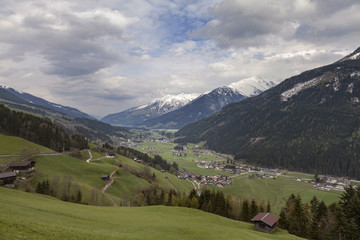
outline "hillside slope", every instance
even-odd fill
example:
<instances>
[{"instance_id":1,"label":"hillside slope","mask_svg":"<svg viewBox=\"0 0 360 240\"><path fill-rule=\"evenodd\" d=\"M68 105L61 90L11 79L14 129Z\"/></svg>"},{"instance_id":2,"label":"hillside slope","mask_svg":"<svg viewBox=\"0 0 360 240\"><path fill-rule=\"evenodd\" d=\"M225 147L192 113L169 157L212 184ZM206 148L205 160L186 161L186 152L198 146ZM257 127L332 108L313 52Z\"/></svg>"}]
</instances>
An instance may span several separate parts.
<instances>
[{"instance_id":1,"label":"hillside slope","mask_svg":"<svg viewBox=\"0 0 360 240\"><path fill-rule=\"evenodd\" d=\"M278 229L274 234L261 233L253 230L253 225L228 219L194 209L170 207L146 207L132 208L96 207L63 202L50 197L32 194L19 191L0 188L0 236L5 239L13 240L26 239L44 239L48 240L57 239L132 239L196 239L200 240L225 239L245 239L254 240L277 239L302 239Z\"/></svg>"},{"instance_id":2,"label":"hillside slope","mask_svg":"<svg viewBox=\"0 0 360 240\"><path fill-rule=\"evenodd\" d=\"M44 99L37 97L27 93L20 92L8 87L0 85L0 104L3 104L7 107L14 110L29 113L44 118L55 123L60 126L70 135L77 133L79 133L90 139L102 139L100 140L111 142L111 136L122 137L128 133L125 129L118 127L114 127L108 124L101 122L86 114L74 108L61 105L49 102Z\"/></svg>"},{"instance_id":3,"label":"hillside slope","mask_svg":"<svg viewBox=\"0 0 360 240\"><path fill-rule=\"evenodd\" d=\"M360 152L360 67L359 48L355 52L343 59L333 64L311 70L290 78L273 88L255 97L247 99L239 103L228 105L220 112L208 118L186 126L177 133L180 142L195 142L206 141L207 146L216 151L236 154L236 158L249 163L272 167L278 167L314 173L323 173L360 178L360 164L359 160Z\"/></svg>"}]
</instances>

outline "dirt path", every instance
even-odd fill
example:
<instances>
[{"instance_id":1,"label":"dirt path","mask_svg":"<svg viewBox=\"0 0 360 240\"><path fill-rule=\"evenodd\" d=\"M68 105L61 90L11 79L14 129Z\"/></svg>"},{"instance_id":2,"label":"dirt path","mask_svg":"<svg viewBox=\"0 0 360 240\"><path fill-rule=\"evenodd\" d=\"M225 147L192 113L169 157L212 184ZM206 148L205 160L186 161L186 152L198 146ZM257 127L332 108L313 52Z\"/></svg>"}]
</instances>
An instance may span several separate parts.
<instances>
[{"instance_id":1,"label":"dirt path","mask_svg":"<svg viewBox=\"0 0 360 240\"><path fill-rule=\"evenodd\" d=\"M87 164L88 163L92 160L92 154L90 150L88 150L89 155L89 159L86 160Z\"/></svg>"},{"instance_id":2,"label":"dirt path","mask_svg":"<svg viewBox=\"0 0 360 240\"><path fill-rule=\"evenodd\" d=\"M110 177L110 182L107 183L102 189L102 193L112 202L113 206L118 206L118 204L109 196L104 192L113 184L114 180L113 176L119 168L120 167L116 167L116 169L111 173L109 177Z\"/></svg>"},{"instance_id":3,"label":"dirt path","mask_svg":"<svg viewBox=\"0 0 360 240\"><path fill-rule=\"evenodd\" d=\"M188 179L186 180L190 181L193 185L195 190L200 190L200 184L195 181L192 181Z\"/></svg>"}]
</instances>

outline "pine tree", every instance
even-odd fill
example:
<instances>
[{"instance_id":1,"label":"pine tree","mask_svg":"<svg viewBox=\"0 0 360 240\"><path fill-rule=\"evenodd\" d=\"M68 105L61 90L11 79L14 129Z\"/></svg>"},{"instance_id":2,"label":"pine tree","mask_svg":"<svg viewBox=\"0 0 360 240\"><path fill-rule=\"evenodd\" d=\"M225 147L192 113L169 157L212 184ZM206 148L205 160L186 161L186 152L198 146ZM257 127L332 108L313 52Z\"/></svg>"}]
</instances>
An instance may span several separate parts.
<instances>
[{"instance_id":1,"label":"pine tree","mask_svg":"<svg viewBox=\"0 0 360 240\"><path fill-rule=\"evenodd\" d=\"M250 207L249 217L250 219L256 216L258 212L258 207L256 202L255 199L252 199Z\"/></svg>"},{"instance_id":2,"label":"pine tree","mask_svg":"<svg viewBox=\"0 0 360 240\"><path fill-rule=\"evenodd\" d=\"M271 211L271 206L269 200L268 200L267 204L266 211L270 213Z\"/></svg>"},{"instance_id":3,"label":"pine tree","mask_svg":"<svg viewBox=\"0 0 360 240\"><path fill-rule=\"evenodd\" d=\"M250 215L249 210L249 204L247 199L246 198L242 204L241 216L241 220L245 221L249 221L250 220L249 213Z\"/></svg>"}]
</instances>

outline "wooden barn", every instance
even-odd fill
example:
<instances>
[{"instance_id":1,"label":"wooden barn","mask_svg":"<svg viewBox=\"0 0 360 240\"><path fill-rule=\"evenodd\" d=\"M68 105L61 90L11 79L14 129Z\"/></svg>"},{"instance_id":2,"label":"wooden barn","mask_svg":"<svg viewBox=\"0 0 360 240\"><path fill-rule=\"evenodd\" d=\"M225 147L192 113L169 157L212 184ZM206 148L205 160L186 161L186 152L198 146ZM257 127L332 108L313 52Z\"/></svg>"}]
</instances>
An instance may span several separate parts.
<instances>
[{"instance_id":1,"label":"wooden barn","mask_svg":"<svg viewBox=\"0 0 360 240\"><path fill-rule=\"evenodd\" d=\"M262 212L264 213L258 213L255 217L250 220L253 222L254 222L254 228L257 230L268 233L271 233L276 229L278 218L270 213L266 213Z\"/></svg>"},{"instance_id":2,"label":"wooden barn","mask_svg":"<svg viewBox=\"0 0 360 240\"><path fill-rule=\"evenodd\" d=\"M110 180L110 176L108 175L103 175L100 177L104 180Z\"/></svg>"},{"instance_id":3,"label":"wooden barn","mask_svg":"<svg viewBox=\"0 0 360 240\"><path fill-rule=\"evenodd\" d=\"M33 169L35 166L35 162L33 161L28 161L22 160L24 161L13 161L7 164L7 167L13 171L25 171Z\"/></svg>"},{"instance_id":4,"label":"wooden barn","mask_svg":"<svg viewBox=\"0 0 360 240\"><path fill-rule=\"evenodd\" d=\"M12 172L3 172L5 173L0 173L0 179L4 185L9 184L13 184L16 179L16 173Z\"/></svg>"}]
</instances>

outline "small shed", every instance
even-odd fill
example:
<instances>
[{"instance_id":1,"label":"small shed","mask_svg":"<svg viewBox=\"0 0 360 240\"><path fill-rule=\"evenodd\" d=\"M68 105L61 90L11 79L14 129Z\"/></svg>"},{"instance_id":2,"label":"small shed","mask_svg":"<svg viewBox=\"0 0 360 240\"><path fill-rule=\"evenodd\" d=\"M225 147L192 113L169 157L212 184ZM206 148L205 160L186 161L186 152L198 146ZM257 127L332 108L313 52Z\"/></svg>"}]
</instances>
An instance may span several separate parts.
<instances>
[{"instance_id":1,"label":"small shed","mask_svg":"<svg viewBox=\"0 0 360 240\"><path fill-rule=\"evenodd\" d=\"M116 155L116 153L114 152L107 152L107 156L111 157L115 157Z\"/></svg>"},{"instance_id":2,"label":"small shed","mask_svg":"<svg viewBox=\"0 0 360 240\"><path fill-rule=\"evenodd\" d=\"M22 160L24 161L13 161L7 164L7 167L13 171L19 170L18 171L30 170L34 168L35 166L35 162L33 161L28 161Z\"/></svg>"},{"instance_id":3,"label":"small shed","mask_svg":"<svg viewBox=\"0 0 360 240\"><path fill-rule=\"evenodd\" d=\"M16 173L12 172L7 172L3 173L0 173L0 179L3 183L4 185L9 184L13 184L16 179Z\"/></svg>"},{"instance_id":4,"label":"small shed","mask_svg":"<svg viewBox=\"0 0 360 240\"><path fill-rule=\"evenodd\" d=\"M261 212L263 213L258 213L258 214L250 220L253 222L254 222L254 228L257 230L268 233L272 233L276 228L279 218L269 213Z\"/></svg>"},{"instance_id":5,"label":"small shed","mask_svg":"<svg viewBox=\"0 0 360 240\"><path fill-rule=\"evenodd\" d=\"M110 178L110 176L108 175L103 175L100 177L104 180L109 180Z\"/></svg>"}]
</instances>

